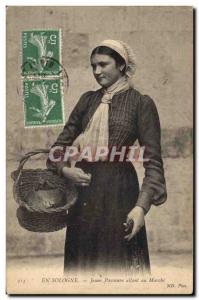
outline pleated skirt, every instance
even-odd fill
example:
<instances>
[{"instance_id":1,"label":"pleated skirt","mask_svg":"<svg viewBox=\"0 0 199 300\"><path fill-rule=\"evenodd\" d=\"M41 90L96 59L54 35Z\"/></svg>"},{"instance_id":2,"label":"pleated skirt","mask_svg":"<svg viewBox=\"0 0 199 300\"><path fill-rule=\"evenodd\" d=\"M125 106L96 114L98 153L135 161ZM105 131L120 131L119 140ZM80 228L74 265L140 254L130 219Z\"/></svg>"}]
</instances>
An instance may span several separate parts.
<instances>
[{"instance_id":1,"label":"pleated skirt","mask_svg":"<svg viewBox=\"0 0 199 300\"><path fill-rule=\"evenodd\" d=\"M150 273L150 265L146 231L144 225L132 240L128 241L123 238L126 234L124 224L128 214L136 204L139 192L139 185L137 175L133 165L129 162L89 162L83 161L77 163L76 166L91 174L91 184L87 187L78 187L78 200L69 213L69 220L66 233L64 264L64 270L67 274L70 271L83 271L96 270L100 269L106 271L125 271L133 275Z\"/></svg>"}]
</instances>

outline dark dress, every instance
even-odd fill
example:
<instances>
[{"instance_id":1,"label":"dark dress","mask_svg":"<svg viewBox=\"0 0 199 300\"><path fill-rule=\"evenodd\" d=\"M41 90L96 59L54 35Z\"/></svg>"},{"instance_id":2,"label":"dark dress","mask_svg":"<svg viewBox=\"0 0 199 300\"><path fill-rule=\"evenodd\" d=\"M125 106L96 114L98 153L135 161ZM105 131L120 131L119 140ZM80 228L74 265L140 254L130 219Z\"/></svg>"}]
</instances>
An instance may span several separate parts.
<instances>
[{"instance_id":1,"label":"dark dress","mask_svg":"<svg viewBox=\"0 0 199 300\"><path fill-rule=\"evenodd\" d=\"M144 162L145 176L140 190L137 175L132 163L126 161L120 162L92 162L80 161L76 165L92 175L89 187L78 187L79 193L77 202L70 210L66 236L64 268L66 272L73 269L87 270L101 268L105 270L127 270L132 274L150 272L150 265L145 225L129 243L124 239L125 233L123 224L126 220L127 215L135 205L142 207L146 214L152 204L159 205L166 201L167 196L163 165L161 156L160 133L160 126L158 114L155 104L150 97L142 95L132 87L113 96L109 109L109 147L117 146L118 151L124 146L131 146L138 139L140 145L146 148L145 155L150 161ZM62 132L54 145L70 146L76 138L86 127L101 101L103 89L84 93L73 110ZM48 160L47 166L61 175L61 171L66 162L54 163Z\"/></svg>"}]
</instances>

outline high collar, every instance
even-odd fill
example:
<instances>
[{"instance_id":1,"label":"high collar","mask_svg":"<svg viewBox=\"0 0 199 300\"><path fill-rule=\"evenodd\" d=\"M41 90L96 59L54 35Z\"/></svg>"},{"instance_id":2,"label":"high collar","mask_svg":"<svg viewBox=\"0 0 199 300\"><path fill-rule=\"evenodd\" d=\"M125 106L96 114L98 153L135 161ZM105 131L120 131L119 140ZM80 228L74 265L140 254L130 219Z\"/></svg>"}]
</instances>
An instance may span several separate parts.
<instances>
[{"instance_id":1,"label":"high collar","mask_svg":"<svg viewBox=\"0 0 199 300\"><path fill-rule=\"evenodd\" d=\"M123 88L127 83L128 85L128 82L126 76L121 76L123 77L120 77L117 81L107 88L104 89L105 94L106 93L111 93L109 94L115 93L116 89L118 92L120 89L124 89Z\"/></svg>"},{"instance_id":2,"label":"high collar","mask_svg":"<svg viewBox=\"0 0 199 300\"><path fill-rule=\"evenodd\" d=\"M106 104L110 104L111 100L113 97L115 95L129 89L129 85L127 80L126 77L122 76L124 77L119 78L115 83L106 89L104 89L104 94L101 100L102 103Z\"/></svg>"}]
</instances>

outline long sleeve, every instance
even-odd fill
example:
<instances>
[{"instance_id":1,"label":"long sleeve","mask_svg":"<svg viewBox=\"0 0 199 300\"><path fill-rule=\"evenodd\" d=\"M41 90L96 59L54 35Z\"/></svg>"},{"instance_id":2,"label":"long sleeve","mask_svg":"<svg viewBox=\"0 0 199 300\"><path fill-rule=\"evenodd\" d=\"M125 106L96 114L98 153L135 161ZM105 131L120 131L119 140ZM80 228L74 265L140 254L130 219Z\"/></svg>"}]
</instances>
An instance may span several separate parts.
<instances>
[{"instance_id":1,"label":"long sleeve","mask_svg":"<svg viewBox=\"0 0 199 300\"><path fill-rule=\"evenodd\" d=\"M51 149L55 147L55 146L59 146L63 147L63 150L67 146L71 146L73 142L76 138L82 131L82 118L86 111L90 92L88 92L83 94L74 108L71 113L68 120L65 125L62 132L61 132L56 141L52 146ZM61 150L55 153L61 156L62 156L62 160L59 162L54 162L48 157L46 164L48 169L54 171L59 173L57 174L61 174L62 168L69 165L69 163L63 161L63 152Z\"/></svg>"},{"instance_id":2,"label":"long sleeve","mask_svg":"<svg viewBox=\"0 0 199 300\"><path fill-rule=\"evenodd\" d=\"M140 146L145 146L144 158L149 160L142 163L145 169L145 174L139 195L136 205L142 207L145 211L146 214L152 205L159 205L165 202L167 198L166 184L165 180L164 173L163 163L161 155L161 134L160 123L158 113L155 104L152 99L148 96L141 96L140 100L138 104L137 119L138 139Z\"/></svg>"}]
</instances>

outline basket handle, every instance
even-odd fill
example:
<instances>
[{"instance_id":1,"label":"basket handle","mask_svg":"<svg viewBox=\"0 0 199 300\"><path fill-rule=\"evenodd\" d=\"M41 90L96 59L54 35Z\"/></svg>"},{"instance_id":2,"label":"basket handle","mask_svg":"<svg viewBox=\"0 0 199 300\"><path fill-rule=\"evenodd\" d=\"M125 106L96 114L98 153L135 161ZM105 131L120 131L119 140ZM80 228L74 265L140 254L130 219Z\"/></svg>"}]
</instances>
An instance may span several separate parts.
<instances>
[{"instance_id":1,"label":"basket handle","mask_svg":"<svg viewBox=\"0 0 199 300\"><path fill-rule=\"evenodd\" d=\"M17 174L17 178L14 179L14 178L12 174L11 175L11 176L14 180L16 184L17 183L18 183L19 178L21 174L21 172L25 163L27 162L30 157L41 153L49 153L50 149L38 149L33 151L32 151L25 154L20 161L19 165L16 171L14 172Z\"/></svg>"},{"instance_id":2,"label":"basket handle","mask_svg":"<svg viewBox=\"0 0 199 300\"><path fill-rule=\"evenodd\" d=\"M49 153L50 149L39 149L32 151L25 154L20 161L19 165L17 169L17 171L21 171L24 165L28 160L30 157L41 153Z\"/></svg>"}]
</instances>

